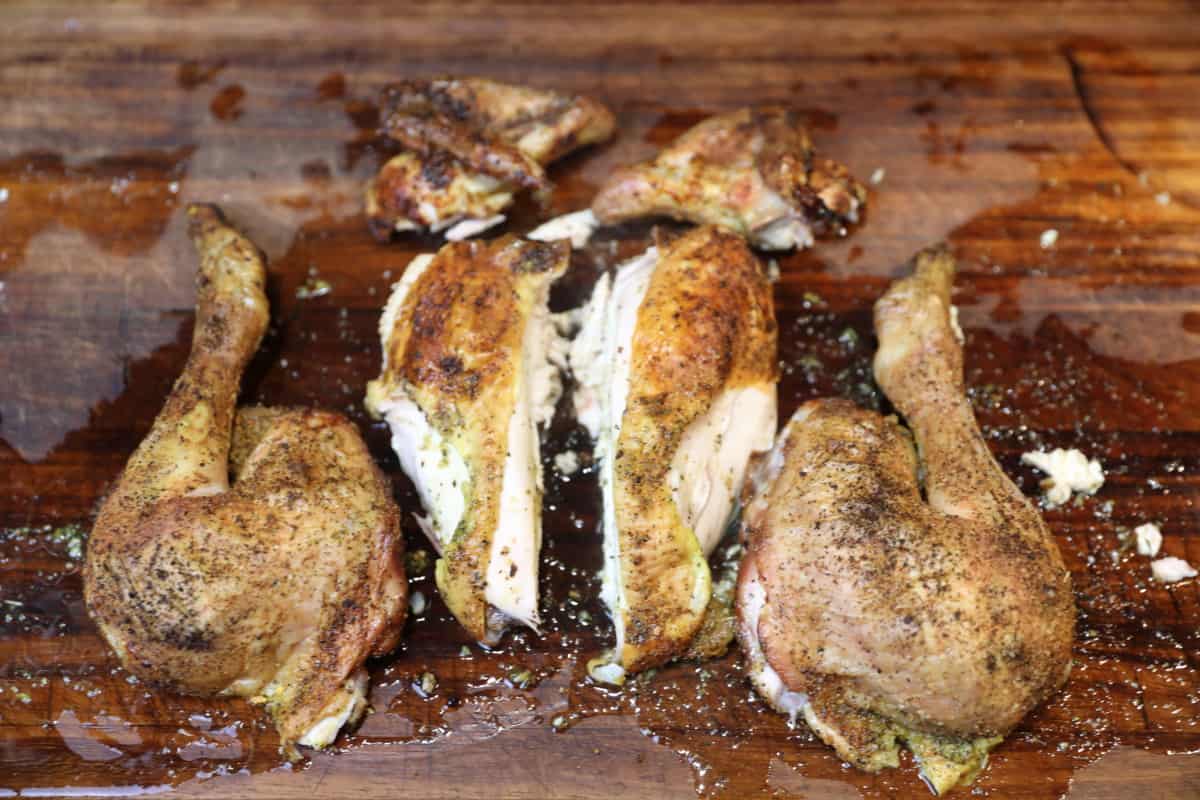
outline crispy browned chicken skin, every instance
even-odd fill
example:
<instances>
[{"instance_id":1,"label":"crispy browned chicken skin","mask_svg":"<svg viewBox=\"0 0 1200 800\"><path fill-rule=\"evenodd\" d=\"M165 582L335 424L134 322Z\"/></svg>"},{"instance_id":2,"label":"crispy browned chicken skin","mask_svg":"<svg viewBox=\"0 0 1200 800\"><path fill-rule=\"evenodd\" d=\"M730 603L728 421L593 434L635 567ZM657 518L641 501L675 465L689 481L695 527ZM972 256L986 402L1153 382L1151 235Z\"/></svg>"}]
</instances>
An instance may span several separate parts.
<instances>
[{"instance_id":1,"label":"crispy browned chicken skin","mask_svg":"<svg viewBox=\"0 0 1200 800\"><path fill-rule=\"evenodd\" d=\"M700 226L671 241L659 235L656 247L601 280L584 314L583 328L571 347L570 362L578 384L575 396L576 412L597 442L604 510L604 597L616 629L616 646L604 665L593 664L592 677L619 682L628 673L660 665L687 652L708 617L721 611L711 605L712 581L707 559L725 529L752 454L769 449L776 426L777 337L770 283L761 265L740 237L713 226Z\"/></svg>"},{"instance_id":2,"label":"crispy browned chicken skin","mask_svg":"<svg viewBox=\"0 0 1200 800\"><path fill-rule=\"evenodd\" d=\"M235 694L264 702L290 755L296 743L322 746L365 708L365 658L390 651L398 640L407 609L398 513L388 483L373 462L355 426L339 414L304 409L234 408L240 379L268 323L263 256L251 242L226 224L213 206L191 206L188 227L201 258L193 349L163 408L104 503L90 537L84 575L87 608L125 667L142 679L189 694Z\"/></svg>"},{"instance_id":3,"label":"crispy browned chicken skin","mask_svg":"<svg viewBox=\"0 0 1200 800\"><path fill-rule=\"evenodd\" d=\"M538 425L549 423L562 388L556 364L564 348L546 308L551 285L569 263L568 245L532 242L507 235L494 240L449 243L436 254L415 257L393 290L380 322L384 359L382 374L368 385L366 404L373 415L387 419L401 464L416 486L428 516L420 521L441 556L435 570L437 586L451 612L477 640L494 646L510 625L538 626L538 559L541 543L542 480Z\"/></svg>"},{"instance_id":4,"label":"crispy browned chicken skin","mask_svg":"<svg viewBox=\"0 0 1200 800\"><path fill-rule=\"evenodd\" d=\"M1065 681L1070 667L1074 617L1071 583L1054 539L1038 512L996 464L978 428L964 390L961 347L951 327L949 302L955 264L945 251L921 253L913 275L894 284L876 305L875 318L880 345L875 361L876 379L909 426L838 400L816 400L803 406L786 426L759 477L759 492L745 511L743 531L748 547L739 582L740 636L756 687L778 710L804 715L810 726L846 760L870 770L897 765L897 737L915 752L931 785L942 790L979 767L994 744Z\"/></svg>"},{"instance_id":5,"label":"crispy browned chicken skin","mask_svg":"<svg viewBox=\"0 0 1200 800\"><path fill-rule=\"evenodd\" d=\"M596 195L591 208L600 224L611 224L642 217L664 216L687 221L720 225L737 232L764 250L811 246L813 235L835 230L857 221L859 209L866 200L866 190L838 163L817 157L810 138L795 113L777 108L746 109L712 117L694 126L650 161L616 170Z\"/></svg>"},{"instance_id":6,"label":"crispy browned chicken skin","mask_svg":"<svg viewBox=\"0 0 1200 800\"><path fill-rule=\"evenodd\" d=\"M553 187L543 171L547 164L579 148L611 138L616 125L610 110L591 98L506 84L481 78L441 79L394 83L382 92L386 133L407 149L386 163L367 189L367 216L375 234L385 240L392 232L425 228L447 231L447 239L464 238L504 219L499 213L509 206L516 192L530 191L543 205Z\"/></svg>"}]
</instances>

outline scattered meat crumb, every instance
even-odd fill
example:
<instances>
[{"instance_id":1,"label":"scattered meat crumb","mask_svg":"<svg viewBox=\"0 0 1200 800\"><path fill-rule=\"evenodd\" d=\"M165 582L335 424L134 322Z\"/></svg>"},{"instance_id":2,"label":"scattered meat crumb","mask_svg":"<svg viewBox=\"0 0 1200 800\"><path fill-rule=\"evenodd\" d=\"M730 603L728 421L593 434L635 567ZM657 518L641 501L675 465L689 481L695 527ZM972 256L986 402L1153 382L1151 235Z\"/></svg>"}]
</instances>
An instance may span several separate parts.
<instances>
[{"instance_id":1,"label":"scattered meat crumb","mask_svg":"<svg viewBox=\"0 0 1200 800\"><path fill-rule=\"evenodd\" d=\"M594 681L602 684L623 685L625 681L625 671L619 664L613 663L607 658L602 656L590 660L587 665L589 677Z\"/></svg>"},{"instance_id":2,"label":"scattered meat crumb","mask_svg":"<svg viewBox=\"0 0 1200 800\"><path fill-rule=\"evenodd\" d=\"M1153 557L1157 555L1161 547L1162 541L1162 535L1158 526L1152 523L1146 523L1135 528L1134 532L1136 539L1136 548L1139 555Z\"/></svg>"},{"instance_id":3,"label":"scattered meat crumb","mask_svg":"<svg viewBox=\"0 0 1200 800\"><path fill-rule=\"evenodd\" d=\"M1048 453L1042 451L1028 452L1021 455L1021 461L1046 473L1049 477L1042 482L1043 497L1048 507L1052 508L1068 501L1073 492L1093 494L1104 484L1104 474L1100 462L1094 459L1090 460L1078 449L1065 450L1057 448Z\"/></svg>"},{"instance_id":4,"label":"scattered meat crumb","mask_svg":"<svg viewBox=\"0 0 1200 800\"><path fill-rule=\"evenodd\" d=\"M569 476L574 474L578 471L580 466L578 454L575 450L567 450L554 455L554 464L559 473L565 476Z\"/></svg>"},{"instance_id":5,"label":"scattered meat crumb","mask_svg":"<svg viewBox=\"0 0 1200 800\"><path fill-rule=\"evenodd\" d=\"M1150 563L1154 579L1163 583L1174 583L1191 578L1196 577L1198 573L1192 566L1182 559L1168 556Z\"/></svg>"}]
</instances>

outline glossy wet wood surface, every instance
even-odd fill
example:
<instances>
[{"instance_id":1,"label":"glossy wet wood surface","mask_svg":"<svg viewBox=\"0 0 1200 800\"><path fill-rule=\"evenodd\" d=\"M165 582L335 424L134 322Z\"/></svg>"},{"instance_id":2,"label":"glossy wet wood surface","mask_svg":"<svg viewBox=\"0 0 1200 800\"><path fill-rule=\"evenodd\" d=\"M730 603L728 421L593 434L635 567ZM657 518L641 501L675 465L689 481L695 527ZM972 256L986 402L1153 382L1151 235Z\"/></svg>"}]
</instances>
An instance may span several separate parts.
<instances>
[{"instance_id":1,"label":"glossy wet wood surface","mask_svg":"<svg viewBox=\"0 0 1200 800\"><path fill-rule=\"evenodd\" d=\"M1039 446L1078 447L1103 461L1108 477L1098 496L1046 513L1074 575L1080 613L1076 665L1067 688L1001 745L973 791L991 797L1200 797L1200 591L1195 580L1168 589L1151 581L1148 559L1122 550L1121 532L1148 520L1162 524L1165 552L1200 564L1200 401L1200 11L1194 3L1039 5L964 3L890 9L867 4L463 8L455 4L254 7L26 4L0 6L0 698L0 795L161 791L203 796L839 798L928 796L910 765L872 777L846 768L804 729L793 730L753 698L734 653L717 663L671 667L615 693L587 684L584 665L610 637L598 599L595 476L547 474L544 636L522 635L490 654L469 643L438 602L429 569L414 572L412 589L429 601L395 655L372 665L374 714L335 750L290 768L260 714L239 702L176 697L136 684L107 652L81 605L77 549L98 502L149 425L188 352L194 265L180 210L190 200L216 201L270 254L273 327L244 384L248 401L341 408L359 422L404 507L410 549L424 546L408 512L419 509L381 427L362 412L363 387L380 366L375 325L389 285L432 238L376 244L361 217L360 186L381 158L373 93L388 79L445 72L470 73L595 93L619 112L620 139L554 166L556 212L580 209L614 165L647 155L709 112L751 103L784 103L805 110L819 147L874 183L866 221L847 236L778 260L783 414L807 398L836 393L878 403L870 379L870 305L907 257L924 245L946 238L962 260L956 296L967 338L967 376L977 413L1004 468L1032 495L1039 479L1018 455ZM645 246L646 226L606 232L575 263L553 299L559 309L582 300L598 268ZM551 447L587 447L560 408ZM438 682L428 697L416 689L426 671ZM524 208L509 229L534 222Z\"/></svg>"}]
</instances>

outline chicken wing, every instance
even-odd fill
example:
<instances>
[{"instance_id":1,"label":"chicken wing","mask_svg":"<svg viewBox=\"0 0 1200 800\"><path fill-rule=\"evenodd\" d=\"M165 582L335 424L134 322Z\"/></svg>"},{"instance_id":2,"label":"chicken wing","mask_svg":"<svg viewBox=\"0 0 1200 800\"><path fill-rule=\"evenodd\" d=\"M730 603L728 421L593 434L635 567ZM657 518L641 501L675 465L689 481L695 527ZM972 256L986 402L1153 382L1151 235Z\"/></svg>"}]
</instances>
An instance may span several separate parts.
<instances>
[{"instance_id":1,"label":"chicken wing","mask_svg":"<svg viewBox=\"0 0 1200 800\"><path fill-rule=\"evenodd\" d=\"M381 376L368 385L366 406L373 415L387 419L402 467L415 484L428 517L419 520L440 555L435 581L452 613L477 640L494 645L511 623L538 627L538 559L541 543L542 473L537 425L550 421L562 389L558 366L565 363L565 346L546 307L550 286L569 264L569 246L528 242L507 236L491 242L449 243L437 254L416 257L393 289L380 323L384 360Z\"/></svg>"},{"instance_id":2,"label":"chicken wing","mask_svg":"<svg viewBox=\"0 0 1200 800\"><path fill-rule=\"evenodd\" d=\"M802 406L788 423L756 479L757 495L746 507L742 528L748 551L742 563L738 589L739 635L755 687L778 711L799 715L843 758L868 771L898 764L898 739L915 753L927 782L938 792L972 776L985 762L988 750L1065 681L1070 667L1074 617L1071 583L1053 537L1039 514L993 460L963 390L961 346L952 329L949 300L955 265L946 251L928 251L917 257L915 274L894 284L875 306L875 323L880 345L874 364L877 381L909 426L841 400L817 400Z\"/></svg>"},{"instance_id":3,"label":"chicken wing","mask_svg":"<svg viewBox=\"0 0 1200 800\"><path fill-rule=\"evenodd\" d=\"M570 348L570 365L578 383L575 395L577 416L597 441L603 499L604 598L616 628L616 649L591 670L594 677L618 683L626 672L646 669L682 655L700 628L710 601L711 579L707 558L727 525L752 454L770 449L776 426L776 333L770 285L761 266L738 236L707 225L655 247L601 279L585 311L582 329Z\"/></svg>"},{"instance_id":4,"label":"chicken wing","mask_svg":"<svg viewBox=\"0 0 1200 800\"><path fill-rule=\"evenodd\" d=\"M611 138L616 124L610 111L594 99L511 85L480 78L405 81L385 88L383 98L386 132L407 150L387 162L367 188L367 214L373 231L385 240L392 232L428 228L435 232L446 230L447 240L466 238L503 221L502 212L520 191L530 191L543 205L552 188L543 167L576 149Z\"/></svg>"},{"instance_id":5,"label":"chicken wing","mask_svg":"<svg viewBox=\"0 0 1200 800\"><path fill-rule=\"evenodd\" d=\"M709 118L693 127L651 161L619 169L610 176L593 201L592 209L600 224L612 224L640 217L665 216L697 223L721 225L749 239L757 247L773 250L812 246L813 237L857 221L859 210L866 200L866 189L851 177L841 164L817 158L809 136L794 113L778 109L746 109Z\"/></svg>"},{"instance_id":6,"label":"chicken wing","mask_svg":"<svg viewBox=\"0 0 1200 800\"><path fill-rule=\"evenodd\" d=\"M84 575L87 609L125 667L141 678L188 694L234 694L265 703L289 755L296 755L295 744L322 747L365 710L366 657L390 652L398 640L407 609L398 511L389 488L352 423L338 414L305 409L234 408L241 374L257 347L268 321L263 257L250 241L227 225L213 206L191 206L189 230L201 257L195 329L190 357L158 417L101 508L89 541Z\"/></svg>"}]
</instances>

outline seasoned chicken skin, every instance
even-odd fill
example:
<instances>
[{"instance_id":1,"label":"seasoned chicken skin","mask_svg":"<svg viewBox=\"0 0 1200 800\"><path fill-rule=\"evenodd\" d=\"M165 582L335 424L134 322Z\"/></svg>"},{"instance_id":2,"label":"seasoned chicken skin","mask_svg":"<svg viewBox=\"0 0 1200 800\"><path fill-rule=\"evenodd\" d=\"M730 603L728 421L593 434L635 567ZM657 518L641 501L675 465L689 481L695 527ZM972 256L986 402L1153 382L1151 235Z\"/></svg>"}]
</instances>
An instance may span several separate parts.
<instances>
[{"instance_id":1,"label":"seasoned chicken skin","mask_svg":"<svg viewBox=\"0 0 1200 800\"><path fill-rule=\"evenodd\" d=\"M611 224L642 217L663 216L699 223L718 224L748 238L754 246L774 250L812 246L813 235L840 229L858 220L858 212L866 198L866 191L840 164L817 157L809 135L793 112L773 108L745 109L709 118L690 129L651 161L615 170L593 200L592 209L600 224Z\"/></svg>"},{"instance_id":2,"label":"seasoned chicken skin","mask_svg":"<svg viewBox=\"0 0 1200 800\"><path fill-rule=\"evenodd\" d=\"M414 482L428 516L419 521L441 556L436 567L436 582L451 612L477 640L494 645L511 623L538 628L538 558L541 542L542 480L538 425L549 423L561 392L560 365L565 365L565 346L546 307L551 284L567 267L570 251L566 244L541 244L506 236L494 241L447 244L437 255L417 256L394 288L380 323L384 357L382 375L368 386L366 404L371 414L387 419L402 467Z\"/></svg>"},{"instance_id":3,"label":"seasoned chicken skin","mask_svg":"<svg viewBox=\"0 0 1200 800\"><path fill-rule=\"evenodd\" d=\"M141 678L188 694L237 694L265 704L290 755L296 744L323 746L365 709L365 658L390 652L398 640L407 608L398 513L389 484L374 464L354 425L338 414L304 409L234 408L240 379L268 323L263 257L250 241L227 225L213 206L189 207L190 232L201 258L193 349L163 408L101 508L89 540L84 572L85 598L91 615L125 667Z\"/></svg>"},{"instance_id":4,"label":"seasoned chicken skin","mask_svg":"<svg viewBox=\"0 0 1200 800\"><path fill-rule=\"evenodd\" d=\"M384 240L394 231L421 229L446 230L447 240L467 238L504 220L501 212L510 205L516 192L531 191L543 205L552 188L543 167L579 148L611 138L616 124L610 111L592 98L505 84L481 78L408 81L388 86L382 94L386 133L404 146L406 151L388 161L367 188L367 215L373 230Z\"/></svg>"},{"instance_id":5,"label":"seasoned chicken skin","mask_svg":"<svg viewBox=\"0 0 1200 800\"><path fill-rule=\"evenodd\" d=\"M684 654L704 621L713 589L707 558L728 523L752 454L770 449L776 425L776 333L770 285L760 264L737 235L706 225L669 242L659 239L657 246L601 280L584 314L583 327L571 346L570 365L578 383L575 398L577 415L597 441L603 498L604 596L616 629L616 647L603 665L593 665L592 676L619 683L625 672L643 670Z\"/></svg>"},{"instance_id":6,"label":"seasoned chicken skin","mask_svg":"<svg viewBox=\"0 0 1200 800\"><path fill-rule=\"evenodd\" d=\"M909 427L841 400L817 400L802 406L788 423L756 479L758 492L743 514L743 533L747 546L738 586L739 634L756 688L778 710L799 715L843 758L868 771L897 765L897 738L912 748L930 785L938 792L975 773L994 744L1065 681L1070 667L1074 617L1071 583L1053 537L1039 514L993 460L964 392L961 347L952 329L949 300L955 265L946 251L927 251L917 257L915 273L893 285L874 308L880 346L874 362L876 379Z\"/></svg>"}]
</instances>

